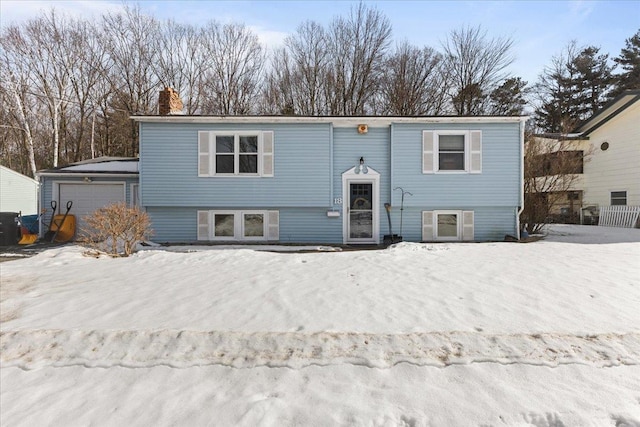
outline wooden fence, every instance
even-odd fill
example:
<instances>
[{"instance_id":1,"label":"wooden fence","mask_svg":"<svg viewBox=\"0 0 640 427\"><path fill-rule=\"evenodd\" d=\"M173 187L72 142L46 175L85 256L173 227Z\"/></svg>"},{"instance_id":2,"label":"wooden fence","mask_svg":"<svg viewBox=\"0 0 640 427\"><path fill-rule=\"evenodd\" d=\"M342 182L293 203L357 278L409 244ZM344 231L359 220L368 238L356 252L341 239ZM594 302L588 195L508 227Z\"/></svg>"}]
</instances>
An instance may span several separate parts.
<instances>
[{"instance_id":1,"label":"wooden fence","mask_svg":"<svg viewBox=\"0 0 640 427\"><path fill-rule=\"evenodd\" d=\"M640 206L600 206L599 211L599 220L598 225L603 226L627 228L633 228L637 224L640 213Z\"/></svg>"}]
</instances>

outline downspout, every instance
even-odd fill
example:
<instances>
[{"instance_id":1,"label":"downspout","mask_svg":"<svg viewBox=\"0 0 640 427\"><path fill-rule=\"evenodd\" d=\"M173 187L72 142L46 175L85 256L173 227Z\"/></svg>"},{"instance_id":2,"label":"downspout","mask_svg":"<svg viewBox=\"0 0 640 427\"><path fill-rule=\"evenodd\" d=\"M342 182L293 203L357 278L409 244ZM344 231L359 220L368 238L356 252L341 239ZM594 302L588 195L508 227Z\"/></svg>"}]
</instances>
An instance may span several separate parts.
<instances>
[{"instance_id":1,"label":"downspout","mask_svg":"<svg viewBox=\"0 0 640 427\"><path fill-rule=\"evenodd\" d=\"M520 197L520 206L517 212L516 223L517 226L516 235L519 241L521 236L520 216L524 209L524 137L525 129L526 117L522 117L520 123L520 183L519 187Z\"/></svg>"},{"instance_id":2,"label":"downspout","mask_svg":"<svg viewBox=\"0 0 640 427\"><path fill-rule=\"evenodd\" d=\"M393 155L394 127L394 123L391 123L390 128L390 132L389 155L389 163L390 161L389 168L390 179L389 196L389 203L392 204L393 190L391 189L395 188L394 182L393 163L394 165L393 159L394 161Z\"/></svg>"},{"instance_id":3,"label":"downspout","mask_svg":"<svg viewBox=\"0 0 640 427\"><path fill-rule=\"evenodd\" d=\"M36 171L35 177L38 182L37 190L38 210L37 214L39 215L38 220L38 237L41 238L45 235L41 232L43 231L43 219L42 210L44 205L41 179L41 175Z\"/></svg>"},{"instance_id":4,"label":"downspout","mask_svg":"<svg viewBox=\"0 0 640 427\"><path fill-rule=\"evenodd\" d=\"M330 176L330 201L331 211L335 210L334 189L334 134L333 123L331 123L329 128L330 132L330 138L329 142L330 146L330 166L329 170Z\"/></svg>"}]
</instances>

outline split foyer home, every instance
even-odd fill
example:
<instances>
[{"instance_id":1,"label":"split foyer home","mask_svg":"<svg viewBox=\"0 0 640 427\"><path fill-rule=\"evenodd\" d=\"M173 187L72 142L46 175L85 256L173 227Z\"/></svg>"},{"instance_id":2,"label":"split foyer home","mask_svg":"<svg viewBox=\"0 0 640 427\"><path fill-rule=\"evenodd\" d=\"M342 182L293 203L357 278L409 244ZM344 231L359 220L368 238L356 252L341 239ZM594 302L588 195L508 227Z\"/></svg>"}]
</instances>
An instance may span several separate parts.
<instances>
[{"instance_id":1,"label":"split foyer home","mask_svg":"<svg viewBox=\"0 0 640 427\"><path fill-rule=\"evenodd\" d=\"M523 153L524 117L311 117L289 116L193 116L170 114L132 117L139 124L140 146L139 166L140 204L151 217L155 240L159 242L273 242L345 244L380 244L388 234L401 234L405 241L474 241L503 240L506 235L519 236L518 214L523 205Z\"/></svg>"}]
</instances>

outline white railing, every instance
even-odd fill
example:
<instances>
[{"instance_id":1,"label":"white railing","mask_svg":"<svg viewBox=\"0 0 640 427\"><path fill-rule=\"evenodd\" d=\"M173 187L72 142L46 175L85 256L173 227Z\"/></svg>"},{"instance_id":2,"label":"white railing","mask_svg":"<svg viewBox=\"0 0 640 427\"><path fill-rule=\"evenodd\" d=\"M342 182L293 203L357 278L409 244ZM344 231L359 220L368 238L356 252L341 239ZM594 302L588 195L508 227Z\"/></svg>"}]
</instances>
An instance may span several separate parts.
<instances>
[{"instance_id":1,"label":"white railing","mask_svg":"<svg viewBox=\"0 0 640 427\"><path fill-rule=\"evenodd\" d=\"M599 220L598 225L603 226L627 228L633 228L637 223L640 212L640 206L600 206L599 211Z\"/></svg>"}]
</instances>

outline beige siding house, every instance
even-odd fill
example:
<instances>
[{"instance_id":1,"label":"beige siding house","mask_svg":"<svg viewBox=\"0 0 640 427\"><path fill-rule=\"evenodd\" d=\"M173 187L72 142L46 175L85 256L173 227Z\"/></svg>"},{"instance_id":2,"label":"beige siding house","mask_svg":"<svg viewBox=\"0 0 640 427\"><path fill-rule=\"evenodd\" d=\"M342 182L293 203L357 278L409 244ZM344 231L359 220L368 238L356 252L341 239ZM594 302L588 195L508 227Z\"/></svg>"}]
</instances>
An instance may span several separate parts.
<instances>
[{"instance_id":1,"label":"beige siding house","mask_svg":"<svg viewBox=\"0 0 640 427\"><path fill-rule=\"evenodd\" d=\"M602 206L617 205L640 206L640 90L627 91L614 100L602 110L580 126L577 130L583 138L587 140L592 150L590 159L584 164L582 206Z\"/></svg>"},{"instance_id":2,"label":"beige siding house","mask_svg":"<svg viewBox=\"0 0 640 427\"><path fill-rule=\"evenodd\" d=\"M14 171L4 166L0 166L0 212L22 212L23 215L32 215L38 213L38 181Z\"/></svg>"}]
</instances>

